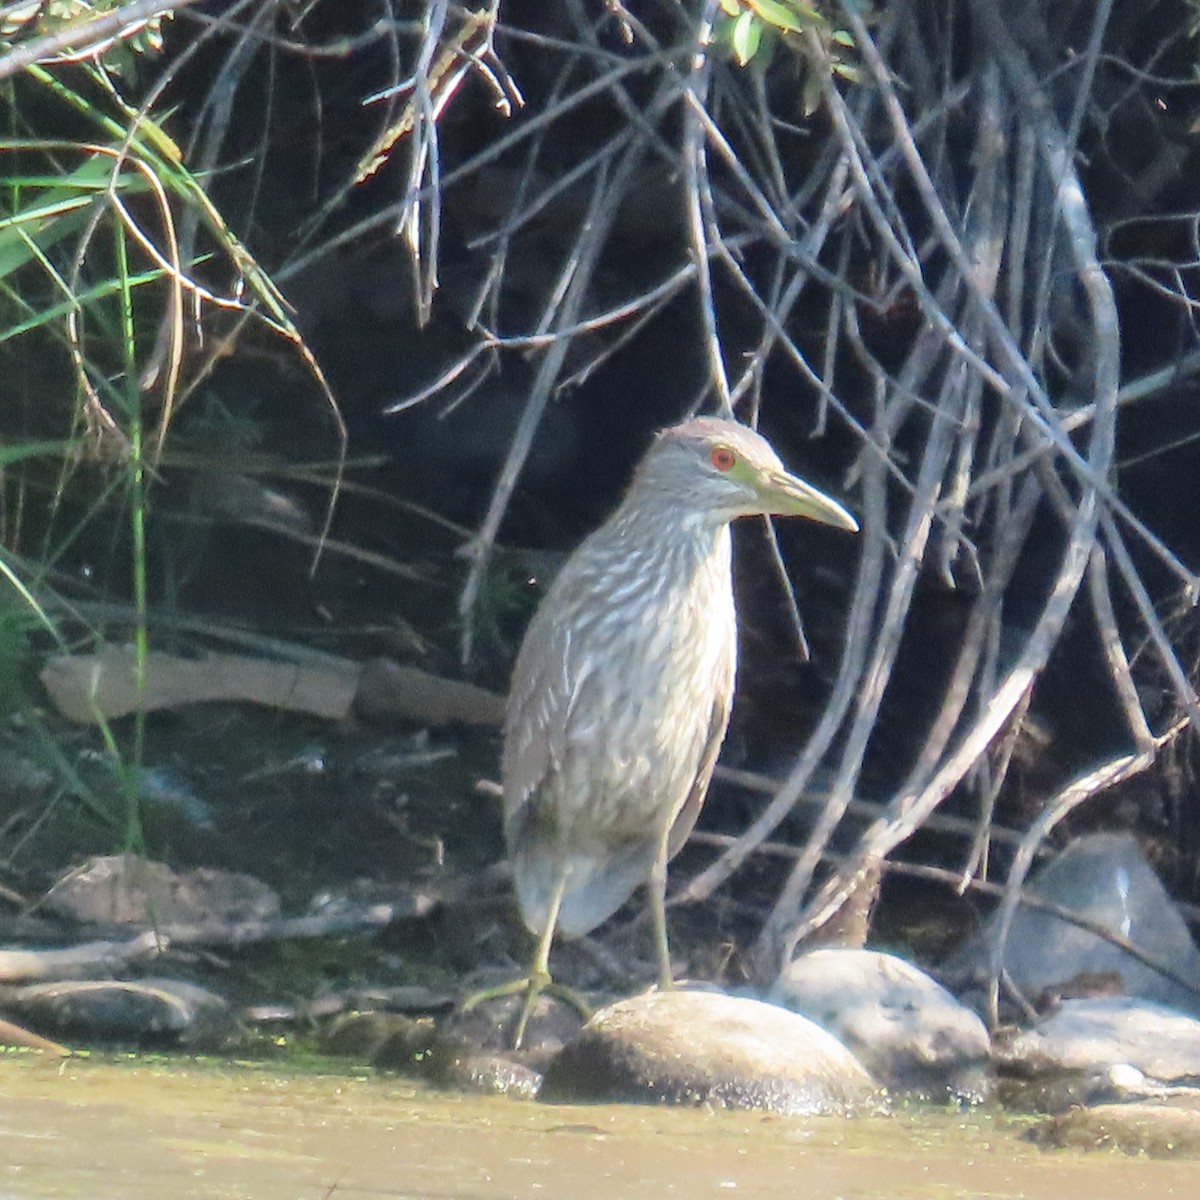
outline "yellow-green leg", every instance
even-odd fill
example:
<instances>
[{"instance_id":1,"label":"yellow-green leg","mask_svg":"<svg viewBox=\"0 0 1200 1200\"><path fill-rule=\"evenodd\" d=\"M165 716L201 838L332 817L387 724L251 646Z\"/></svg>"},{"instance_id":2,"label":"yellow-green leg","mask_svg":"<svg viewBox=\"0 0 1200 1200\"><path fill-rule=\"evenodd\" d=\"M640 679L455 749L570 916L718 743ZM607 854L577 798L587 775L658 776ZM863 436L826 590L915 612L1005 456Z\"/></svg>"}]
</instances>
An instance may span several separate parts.
<instances>
[{"instance_id":1,"label":"yellow-green leg","mask_svg":"<svg viewBox=\"0 0 1200 1200\"><path fill-rule=\"evenodd\" d=\"M473 994L462 1005L462 1011L469 1011L485 1000L498 999L524 990L525 997L514 1035L513 1050L521 1049L526 1028L539 996L544 992L556 995L577 1010L586 1019L591 1016L591 1008L573 989L554 983L549 970L549 955L566 885L566 872L558 877L547 914L547 920L539 937L528 976Z\"/></svg>"},{"instance_id":2,"label":"yellow-green leg","mask_svg":"<svg viewBox=\"0 0 1200 1200\"><path fill-rule=\"evenodd\" d=\"M647 886L659 972L658 987L670 990L674 985L667 932L665 910L665 897L667 877L667 837L664 836L647 882Z\"/></svg>"}]
</instances>

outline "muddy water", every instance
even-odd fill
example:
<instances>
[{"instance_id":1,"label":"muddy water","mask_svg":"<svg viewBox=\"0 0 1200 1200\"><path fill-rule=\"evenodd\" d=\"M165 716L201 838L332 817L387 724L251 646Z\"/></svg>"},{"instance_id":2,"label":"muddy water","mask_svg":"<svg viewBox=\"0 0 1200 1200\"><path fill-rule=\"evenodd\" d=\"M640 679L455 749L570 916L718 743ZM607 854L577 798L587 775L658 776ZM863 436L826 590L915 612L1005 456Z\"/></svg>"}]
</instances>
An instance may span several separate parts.
<instances>
[{"instance_id":1,"label":"muddy water","mask_svg":"<svg viewBox=\"0 0 1200 1200\"><path fill-rule=\"evenodd\" d=\"M1200 1167L1195 1163L1151 1162L1110 1154L1044 1153L1018 1140L1019 1130L996 1119L932 1113L855 1121L778 1119L740 1114L636 1108L553 1107L518 1101L456 1097L419 1090L395 1080L288 1074L277 1068L73 1060L49 1063L29 1058L0 1059L0 1200L53 1197L123 1200L234 1197L274 1200L395 1198L475 1200L708 1197L803 1200L1033 1198L1094 1200L1196 1196Z\"/></svg>"}]
</instances>

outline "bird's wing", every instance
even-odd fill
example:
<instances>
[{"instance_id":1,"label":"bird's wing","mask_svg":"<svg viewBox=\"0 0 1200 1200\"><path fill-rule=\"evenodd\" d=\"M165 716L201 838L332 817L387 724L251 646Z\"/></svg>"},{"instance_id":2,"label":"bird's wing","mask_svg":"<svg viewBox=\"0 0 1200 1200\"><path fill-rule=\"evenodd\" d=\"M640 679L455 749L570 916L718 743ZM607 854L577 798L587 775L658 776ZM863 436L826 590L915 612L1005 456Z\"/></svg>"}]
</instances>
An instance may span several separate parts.
<instances>
[{"instance_id":1,"label":"bird's wing","mask_svg":"<svg viewBox=\"0 0 1200 1200\"><path fill-rule=\"evenodd\" d=\"M546 644L563 642L539 624L529 630L515 669L507 704L502 770L506 829L530 818L529 808L547 777L561 759L565 734L565 716L571 693L566 673L569 645Z\"/></svg>"},{"instance_id":2,"label":"bird's wing","mask_svg":"<svg viewBox=\"0 0 1200 1200\"><path fill-rule=\"evenodd\" d=\"M673 858L685 844L695 824L706 795L728 724L732 702L732 669L729 686L719 690L711 712L706 740L699 759L696 776L685 800L674 819L668 838L668 859Z\"/></svg>"}]
</instances>

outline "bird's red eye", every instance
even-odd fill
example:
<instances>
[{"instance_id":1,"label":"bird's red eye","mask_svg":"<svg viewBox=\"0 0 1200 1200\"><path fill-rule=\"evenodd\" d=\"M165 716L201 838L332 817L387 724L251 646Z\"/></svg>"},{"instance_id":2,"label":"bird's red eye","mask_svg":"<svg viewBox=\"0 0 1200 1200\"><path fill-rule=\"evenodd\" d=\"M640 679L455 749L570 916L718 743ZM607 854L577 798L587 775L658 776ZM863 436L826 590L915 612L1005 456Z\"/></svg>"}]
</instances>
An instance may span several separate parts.
<instances>
[{"instance_id":1,"label":"bird's red eye","mask_svg":"<svg viewBox=\"0 0 1200 1200\"><path fill-rule=\"evenodd\" d=\"M731 448L724 446L718 446L713 448L710 454L710 461L717 470L724 472L730 471L736 462L736 456Z\"/></svg>"}]
</instances>

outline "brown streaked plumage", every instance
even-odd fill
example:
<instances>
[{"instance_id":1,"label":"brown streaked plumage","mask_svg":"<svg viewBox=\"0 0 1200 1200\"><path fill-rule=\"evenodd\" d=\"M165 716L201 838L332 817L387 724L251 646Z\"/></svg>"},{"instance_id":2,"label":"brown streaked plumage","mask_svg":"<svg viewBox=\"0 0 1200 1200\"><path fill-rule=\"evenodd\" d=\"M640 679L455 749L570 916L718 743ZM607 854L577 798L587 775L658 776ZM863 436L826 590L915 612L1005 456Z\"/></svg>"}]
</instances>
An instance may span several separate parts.
<instances>
[{"instance_id":1,"label":"brown streaked plumage","mask_svg":"<svg viewBox=\"0 0 1200 1200\"><path fill-rule=\"evenodd\" d=\"M858 525L845 509L786 471L767 441L736 421L698 417L662 431L643 459L624 498L610 518L580 544L557 576L529 626L515 666L506 714L503 760L505 833L520 911L539 941L531 971L516 1039L518 1046L536 995L549 984L548 954L555 929L576 937L604 922L642 882L648 884L662 987L672 984L664 911L666 867L695 824L726 729L734 690L736 635L729 523L740 516L759 514L798 515L850 530Z\"/></svg>"}]
</instances>

